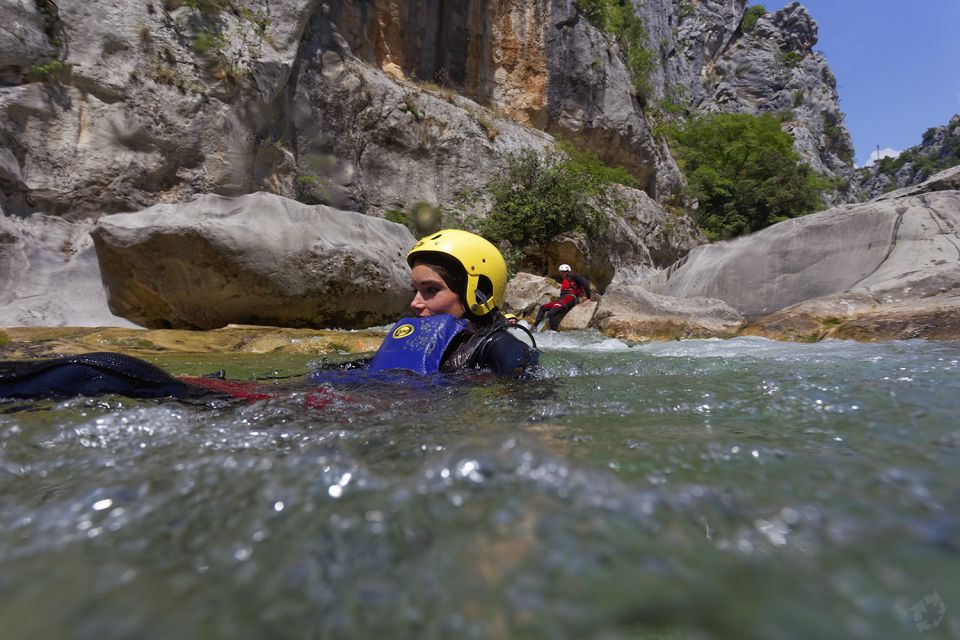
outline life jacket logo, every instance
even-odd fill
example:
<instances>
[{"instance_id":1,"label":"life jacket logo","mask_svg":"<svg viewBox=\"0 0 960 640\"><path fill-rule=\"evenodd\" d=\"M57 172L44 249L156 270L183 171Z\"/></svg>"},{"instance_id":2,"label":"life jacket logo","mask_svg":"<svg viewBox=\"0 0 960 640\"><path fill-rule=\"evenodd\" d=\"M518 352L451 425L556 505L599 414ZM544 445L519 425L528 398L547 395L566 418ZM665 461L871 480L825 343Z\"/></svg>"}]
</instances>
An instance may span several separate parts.
<instances>
[{"instance_id":1,"label":"life jacket logo","mask_svg":"<svg viewBox=\"0 0 960 640\"><path fill-rule=\"evenodd\" d=\"M406 337L410 335L414 332L415 328L412 324L405 324L396 328L392 334L394 339L401 339Z\"/></svg>"}]
</instances>

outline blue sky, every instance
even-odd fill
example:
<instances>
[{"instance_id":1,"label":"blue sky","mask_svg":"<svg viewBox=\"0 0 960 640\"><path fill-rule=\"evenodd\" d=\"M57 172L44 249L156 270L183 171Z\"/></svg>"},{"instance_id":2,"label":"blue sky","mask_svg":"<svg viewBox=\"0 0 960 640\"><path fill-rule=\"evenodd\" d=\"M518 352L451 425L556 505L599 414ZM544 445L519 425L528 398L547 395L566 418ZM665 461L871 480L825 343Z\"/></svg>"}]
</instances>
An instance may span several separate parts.
<instances>
[{"instance_id":1,"label":"blue sky","mask_svg":"<svg viewBox=\"0 0 960 640\"><path fill-rule=\"evenodd\" d=\"M920 143L923 132L930 127L945 125L954 114L960 113L960 0L921 0L913 3L903 0L800 0L819 25L819 42L814 48L823 52L838 81L841 109L846 115L846 124L853 138L858 166L867 163L877 147L899 151ZM759 2L769 10L780 9L788 2Z\"/></svg>"}]
</instances>

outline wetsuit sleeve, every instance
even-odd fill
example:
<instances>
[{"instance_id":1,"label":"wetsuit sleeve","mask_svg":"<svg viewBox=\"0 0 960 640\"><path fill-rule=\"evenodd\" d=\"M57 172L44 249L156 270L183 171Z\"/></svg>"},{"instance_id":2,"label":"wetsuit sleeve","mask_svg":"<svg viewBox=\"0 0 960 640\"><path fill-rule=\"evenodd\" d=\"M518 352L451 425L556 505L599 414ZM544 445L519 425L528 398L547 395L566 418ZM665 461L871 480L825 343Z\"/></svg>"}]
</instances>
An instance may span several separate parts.
<instances>
[{"instance_id":1,"label":"wetsuit sleeve","mask_svg":"<svg viewBox=\"0 0 960 640\"><path fill-rule=\"evenodd\" d=\"M584 292L584 299L587 300L591 298L591 289L589 281L583 277L577 274L571 274L572 279L583 288Z\"/></svg>"},{"instance_id":2,"label":"wetsuit sleeve","mask_svg":"<svg viewBox=\"0 0 960 640\"><path fill-rule=\"evenodd\" d=\"M493 333L481 348L477 358L476 365L482 368L490 369L498 373L519 373L531 366L538 364L539 358L539 352L534 350L524 342L506 331L501 330Z\"/></svg>"}]
</instances>

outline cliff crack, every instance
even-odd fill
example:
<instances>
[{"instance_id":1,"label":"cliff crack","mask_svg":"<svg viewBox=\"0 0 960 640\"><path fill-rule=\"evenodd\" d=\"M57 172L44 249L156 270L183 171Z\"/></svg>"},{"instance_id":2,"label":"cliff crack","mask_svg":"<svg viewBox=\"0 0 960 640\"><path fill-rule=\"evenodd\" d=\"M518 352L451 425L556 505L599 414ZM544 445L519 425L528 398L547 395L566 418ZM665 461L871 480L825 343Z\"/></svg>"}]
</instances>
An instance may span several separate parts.
<instances>
[{"instance_id":1,"label":"cliff crack","mask_svg":"<svg viewBox=\"0 0 960 640\"><path fill-rule=\"evenodd\" d=\"M898 207L897 214L897 218L894 224L889 244L886 252L883 257L871 271L849 288L854 288L864 281L868 279L880 269L890 257L896 247L899 230L902 224L904 214L906 213L906 209L900 210ZM870 291L868 286L866 291Z\"/></svg>"},{"instance_id":2,"label":"cliff crack","mask_svg":"<svg viewBox=\"0 0 960 640\"><path fill-rule=\"evenodd\" d=\"M953 246L957 252L957 259L960 260L960 242L956 241L960 239L960 234L951 221L929 204L929 199L925 196L920 196L919 199L923 207L929 215L945 240ZM953 235L957 240L951 239L949 235Z\"/></svg>"}]
</instances>

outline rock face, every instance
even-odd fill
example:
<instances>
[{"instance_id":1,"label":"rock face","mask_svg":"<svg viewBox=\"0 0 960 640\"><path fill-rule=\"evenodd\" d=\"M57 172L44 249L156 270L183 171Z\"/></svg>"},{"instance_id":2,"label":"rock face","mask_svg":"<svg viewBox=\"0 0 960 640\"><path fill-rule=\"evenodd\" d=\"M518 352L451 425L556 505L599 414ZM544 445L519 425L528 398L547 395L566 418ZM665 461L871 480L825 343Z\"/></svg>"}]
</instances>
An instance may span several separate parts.
<instances>
[{"instance_id":1,"label":"rock face","mask_svg":"<svg viewBox=\"0 0 960 640\"><path fill-rule=\"evenodd\" d=\"M604 33L579 14L575 0L535 0L519 3L502 0L466 0L462 2L415 3L405 0L330 3L329 20L351 51L365 61L394 75L446 86L520 122L577 141L595 150L604 160L629 168L649 195L658 198L678 192L684 181L667 148L652 134L649 118L663 108L757 114L765 112L786 114L785 129L794 135L797 150L815 169L830 176L850 179L852 146L839 106L834 78L822 55L811 50L817 41L817 24L798 2L760 18L752 28L744 29L747 0L705 0L697 3L672 0L649 0L636 7L648 36L643 46L652 56L647 95L639 96L615 36Z\"/></svg>"},{"instance_id":2,"label":"rock face","mask_svg":"<svg viewBox=\"0 0 960 640\"><path fill-rule=\"evenodd\" d=\"M89 232L93 225L92 221L70 222L56 217L37 214L25 218L0 216L0 326L113 326L132 327L136 325L111 313L100 277L96 256Z\"/></svg>"},{"instance_id":3,"label":"rock face","mask_svg":"<svg viewBox=\"0 0 960 640\"><path fill-rule=\"evenodd\" d=\"M937 175L919 187L891 194L889 198L860 205L849 205L778 224L747 237L698 248L678 264L643 283L652 292L679 297L709 296L723 300L754 321L752 332L779 337L812 339L828 335L845 335L837 330L848 321L870 318L878 327L887 315L899 317L934 332L939 324L935 319L960 306L960 167ZM882 335L888 335L907 321L890 324Z\"/></svg>"},{"instance_id":4,"label":"rock face","mask_svg":"<svg viewBox=\"0 0 960 640\"><path fill-rule=\"evenodd\" d=\"M953 117L946 126L930 128L924 133L922 143L905 150L896 158L883 159L859 170L858 175L858 189L865 200L879 197L887 192L920 184L940 171L960 164L960 114Z\"/></svg>"},{"instance_id":5,"label":"rock face","mask_svg":"<svg viewBox=\"0 0 960 640\"><path fill-rule=\"evenodd\" d=\"M668 212L644 192L621 187L614 190L612 210L602 231L594 239L583 233L565 234L554 239L543 248L538 266L543 272L555 274L560 264L568 264L603 292L617 274L637 276L654 269L664 269L694 248L705 243L706 238L689 217Z\"/></svg>"},{"instance_id":6,"label":"rock face","mask_svg":"<svg viewBox=\"0 0 960 640\"><path fill-rule=\"evenodd\" d=\"M101 218L93 235L111 307L116 313L151 328L169 327L211 329L231 323L313 327L359 328L392 321L404 311L410 301L408 268L403 257L416 240L404 226L368 216L319 206L309 206L274 195L261 193L233 198L206 195L183 205L159 205L135 214L117 214Z\"/></svg>"},{"instance_id":7,"label":"rock face","mask_svg":"<svg viewBox=\"0 0 960 640\"><path fill-rule=\"evenodd\" d=\"M699 107L709 111L755 114L766 113L781 114L785 118L783 128L793 136L795 148L805 162L821 174L850 182L852 175L853 146L840 109L835 79L822 54L813 50L818 38L818 25L799 2L792 2L781 10L761 16L749 31L741 21L737 33L715 59L706 63L701 71L705 94ZM841 201L853 197L848 185L840 195Z\"/></svg>"},{"instance_id":8,"label":"rock face","mask_svg":"<svg viewBox=\"0 0 960 640\"><path fill-rule=\"evenodd\" d=\"M527 148L542 151L553 147L552 137L519 125L447 89L423 88L405 80L396 80L380 70L369 67L353 56L327 15L318 12L304 33L304 42L289 90L291 105L287 113L289 142L295 150L299 199L378 215L388 210L402 210L419 201L437 204L449 212L462 204L468 212L484 211L482 202L460 202L460 194L477 192L504 169L506 158Z\"/></svg>"},{"instance_id":9,"label":"rock face","mask_svg":"<svg viewBox=\"0 0 960 640\"><path fill-rule=\"evenodd\" d=\"M550 300L552 296L559 296L559 284L548 278L524 272L519 272L508 282L505 292L505 302L506 310L522 317L535 314L539 306Z\"/></svg>"},{"instance_id":10,"label":"rock face","mask_svg":"<svg viewBox=\"0 0 960 640\"><path fill-rule=\"evenodd\" d=\"M232 197L257 191L376 216L409 210L420 201L444 208L447 224L462 225L488 212L491 204L476 194L501 173L513 152L552 149L557 135L569 138L634 173L644 191L622 190L608 212L611 224L599 239L560 238L543 252L543 269L568 260L602 287L621 272L635 277L669 264L703 241L688 219L665 212L656 202L680 191L684 179L650 123L666 118L667 103L694 109L758 112L783 109L789 101L798 148L827 171L839 171L835 160L845 134L825 64L811 49L817 25L795 4L761 19L749 34L743 28L746 0L649 0L634 5L642 18L653 63L643 91L624 63L626 52L614 34L604 33L579 14L576 0L478 0L423 2L404 0L242 0L235 2L111 2L10 0L0 11L0 158L0 207L9 219L50 215L77 222L213 194ZM189 297L160 303L153 282L140 299L127 293L111 302L136 322L215 325L225 320L222 312L190 308ZM254 317L264 311L254 298L239 296L230 301L214 298L230 317ZM277 310L267 314L278 322L308 324L320 321L301 308L286 318ZM359 323L364 309L342 319L317 311L333 323ZM71 319L30 311L27 299L15 298L30 318ZM107 251L109 221L98 231L98 246ZM178 262L183 247L170 245L167 260ZM105 274L112 296L119 296L115 274ZM145 263L140 263L142 282L149 282ZM27 290L11 282L5 291Z\"/></svg>"}]
</instances>

